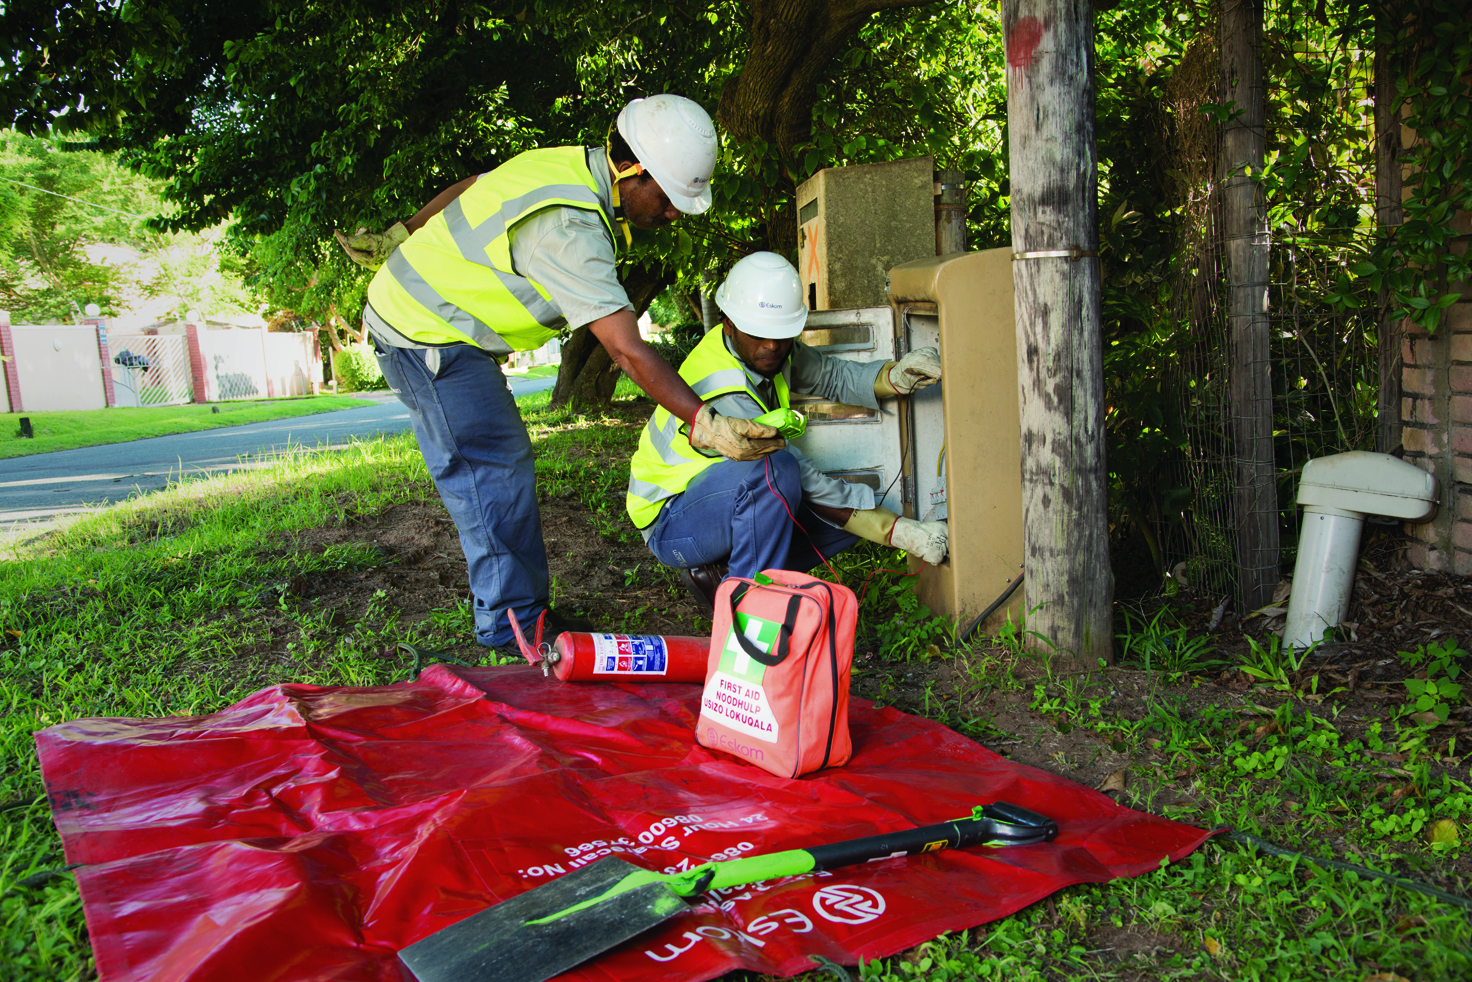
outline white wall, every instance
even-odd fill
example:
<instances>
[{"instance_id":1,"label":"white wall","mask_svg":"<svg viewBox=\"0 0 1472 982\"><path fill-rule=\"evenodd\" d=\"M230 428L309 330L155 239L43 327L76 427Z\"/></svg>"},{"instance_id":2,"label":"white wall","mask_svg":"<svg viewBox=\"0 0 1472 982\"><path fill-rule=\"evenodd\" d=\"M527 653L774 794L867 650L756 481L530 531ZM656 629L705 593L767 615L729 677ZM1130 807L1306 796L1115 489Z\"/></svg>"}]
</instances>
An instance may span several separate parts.
<instances>
[{"instance_id":1,"label":"white wall","mask_svg":"<svg viewBox=\"0 0 1472 982\"><path fill-rule=\"evenodd\" d=\"M28 411L86 410L106 407L96 329L89 325L57 325L35 326L14 325L11 329L24 409Z\"/></svg>"},{"instance_id":2,"label":"white wall","mask_svg":"<svg viewBox=\"0 0 1472 982\"><path fill-rule=\"evenodd\" d=\"M314 356L313 332L285 333L269 333L265 333L266 370L270 394L275 397L310 395L312 380L321 380L321 364Z\"/></svg>"},{"instance_id":3,"label":"white wall","mask_svg":"<svg viewBox=\"0 0 1472 982\"><path fill-rule=\"evenodd\" d=\"M200 350L204 361L206 380L206 401L212 402L236 399L263 399L267 397L266 359L261 330L241 329L199 330L198 335Z\"/></svg>"}]
</instances>

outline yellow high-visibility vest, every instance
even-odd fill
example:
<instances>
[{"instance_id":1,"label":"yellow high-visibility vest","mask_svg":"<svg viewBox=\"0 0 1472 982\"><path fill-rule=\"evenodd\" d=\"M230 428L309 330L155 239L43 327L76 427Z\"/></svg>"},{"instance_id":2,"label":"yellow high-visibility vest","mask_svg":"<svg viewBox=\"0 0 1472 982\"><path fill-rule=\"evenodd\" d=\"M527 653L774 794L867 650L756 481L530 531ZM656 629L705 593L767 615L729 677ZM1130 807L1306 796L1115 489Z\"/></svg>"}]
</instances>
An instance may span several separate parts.
<instances>
[{"instance_id":1,"label":"yellow high-visibility vest","mask_svg":"<svg viewBox=\"0 0 1472 982\"><path fill-rule=\"evenodd\" d=\"M690 446L687 425L661 406L657 408L642 433L638 448L631 461L631 475L626 500L627 513L638 528L646 528L658 518L666 500L683 492L694 478L708 467L724 459L720 455L708 456ZM746 392L765 412L777 407L768 406L757 392L740 360L727 349L721 328L711 329L691 352L679 370L679 374L705 402L729 393ZM790 408L790 393L785 374L780 373L772 380L780 408Z\"/></svg>"},{"instance_id":2,"label":"yellow high-visibility vest","mask_svg":"<svg viewBox=\"0 0 1472 982\"><path fill-rule=\"evenodd\" d=\"M561 147L525 152L483 176L399 246L371 281L367 297L373 313L411 341L430 346L469 342L497 355L536 348L558 334L566 321L540 285L515 271L511 258L509 229L532 213L557 205L598 212L614 242L612 219L598 198L596 182L588 166L585 147Z\"/></svg>"}]
</instances>

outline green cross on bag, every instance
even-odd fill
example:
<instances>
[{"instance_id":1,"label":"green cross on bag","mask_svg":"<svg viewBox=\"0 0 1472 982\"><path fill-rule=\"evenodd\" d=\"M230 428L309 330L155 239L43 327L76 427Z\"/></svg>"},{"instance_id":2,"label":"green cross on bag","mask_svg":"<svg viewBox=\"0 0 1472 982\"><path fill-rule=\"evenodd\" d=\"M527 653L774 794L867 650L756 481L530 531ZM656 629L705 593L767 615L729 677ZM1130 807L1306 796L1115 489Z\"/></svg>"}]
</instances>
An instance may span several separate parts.
<instances>
[{"instance_id":1,"label":"green cross on bag","mask_svg":"<svg viewBox=\"0 0 1472 982\"><path fill-rule=\"evenodd\" d=\"M769 652L776 641L780 627L779 623L737 612L734 617L733 627L728 634L719 662L719 671L759 686L763 680L766 666L751 658L741 647L736 637L737 630L764 653Z\"/></svg>"}]
</instances>

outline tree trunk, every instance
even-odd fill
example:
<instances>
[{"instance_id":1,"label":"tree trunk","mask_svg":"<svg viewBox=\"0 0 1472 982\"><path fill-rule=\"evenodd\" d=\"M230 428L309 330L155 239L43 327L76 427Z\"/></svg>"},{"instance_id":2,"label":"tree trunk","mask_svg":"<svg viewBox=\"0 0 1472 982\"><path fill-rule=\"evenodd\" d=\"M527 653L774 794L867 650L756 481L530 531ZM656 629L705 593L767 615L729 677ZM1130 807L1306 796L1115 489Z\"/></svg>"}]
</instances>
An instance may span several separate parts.
<instances>
[{"instance_id":1,"label":"tree trunk","mask_svg":"<svg viewBox=\"0 0 1472 982\"><path fill-rule=\"evenodd\" d=\"M750 46L741 72L725 82L716 116L728 133L739 141L759 139L775 145L783 159L793 160L793 150L809 138L817 85L827 75L827 64L853 41L862 25L873 13L883 9L926 5L937 0L751 0Z\"/></svg>"},{"instance_id":2,"label":"tree trunk","mask_svg":"<svg viewBox=\"0 0 1472 982\"><path fill-rule=\"evenodd\" d=\"M1099 260L1093 256L1020 258L1013 263L1017 333L1025 566L1029 627L1055 644L1057 664L1085 671L1112 661L1112 575L1108 553L1107 482L1103 396ZM1097 182L1094 110L1094 35L1090 0L1003 0L1002 15L1006 44L1013 253L1075 250L1097 253Z\"/></svg>"},{"instance_id":3,"label":"tree trunk","mask_svg":"<svg viewBox=\"0 0 1472 982\"><path fill-rule=\"evenodd\" d=\"M1221 0L1221 73L1224 104L1233 107L1234 117L1224 125L1221 162L1223 231L1228 301L1228 325L1235 467L1234 506L1237 529L1239 588L1246 613L1270 604L1279 577L1279 539L1272 419L1270 328L1268 316L1269 239L1263 195L1258 182L1263 167L1265 138L1264 86L1260 53L1262 17L1261 0Z\"/></svg>"},{"instance_id":4,"label":"tree trunk","mask_svg":"<svg viewBox=\"0 0 1472 982\"><path fill-rule=\"evenodd\" d=\"M549 405L553 408L567 407L577 409L607 404L613 397L620 370L586 324L573 331L563 344L557 379ZM624 268L622 282L637 317L641 316L659 293L674 280L672 272L655 263L641 263Z\"/></svg>"},{"instance_id":5,"label":"tree trunk","mask_svg":"<svg viewBox=\"0 0 1472 982\"><path fill-rule=\"evenodd\" d=\"M716 271L708 270L701 274L700 281L700 312L704 331L708 333L717 324L721 322L721 311L715 302L714 295L720 279Z\"/></svg>"},{"instance_id":6,"label":"tree trunk","mask_svg":"<svg viewBox=\"0 0 1472 982\"><path fill-rule=\"evenodd\" d=\"M1391 58L1392 38L1378 38L1374 64L1374 101L1376 140L1376 204L1377 234L1387 236L1403 222L1402 191L1400 101L1396 93L1397 69ZM1392 306L1388 293L1382 286L1378 297L1379 375L1375 443L1377 452L1390 453L1401 445L1401 385L1403 332L1400 321L1389 316ZM1382 20L1395 21L1393 14Z\"/></svg>"}]
</instances>

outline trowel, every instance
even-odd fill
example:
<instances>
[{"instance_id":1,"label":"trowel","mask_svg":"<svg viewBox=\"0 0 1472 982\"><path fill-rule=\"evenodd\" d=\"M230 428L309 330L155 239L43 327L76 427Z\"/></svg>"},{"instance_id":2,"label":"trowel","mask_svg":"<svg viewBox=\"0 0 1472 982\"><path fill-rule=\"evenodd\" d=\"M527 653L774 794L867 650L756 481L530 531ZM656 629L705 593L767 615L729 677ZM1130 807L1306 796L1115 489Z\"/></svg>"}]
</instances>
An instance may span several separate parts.
<instances>
[{"instance_id":1,"label":"trowel","mask_svg":"<svg viewBox=\"0 0 1472 982\"><path fill-rule=\"evenodd\" d=\"M971 816L928 826L812 847L709 863L675 874L656 873L615 857L605 858L480 912L408 946L399 953L400 960L419 982L545 982L690 909L689 901L710 890L736 887L773 879L952 848L1014 846L1052 841L1060 831L1053 820L1015 804L997 802L975 807Z\"/></svg>"}]
</instances>

